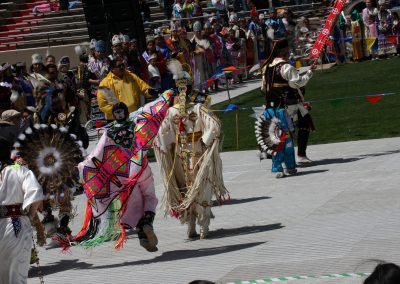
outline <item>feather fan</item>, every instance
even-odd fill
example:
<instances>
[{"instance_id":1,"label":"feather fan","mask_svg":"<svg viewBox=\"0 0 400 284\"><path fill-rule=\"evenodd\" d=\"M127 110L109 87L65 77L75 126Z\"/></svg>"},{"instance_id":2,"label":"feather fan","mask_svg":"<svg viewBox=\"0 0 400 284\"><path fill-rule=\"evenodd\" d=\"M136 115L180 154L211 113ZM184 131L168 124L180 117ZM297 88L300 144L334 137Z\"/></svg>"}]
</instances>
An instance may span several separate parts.
<instances>
[{"instance_id":1,"label":"feather fan","mask_svg":"<svg viewBox=\"0 0 400 284\"><path fill-rule=\"evenodd\" d=\"M116 96L112 89L111 89L107 87L99 87L98 91L100 92L110 105L113 105L119 102L119 101Z\"/></svg>"}]
</instances>

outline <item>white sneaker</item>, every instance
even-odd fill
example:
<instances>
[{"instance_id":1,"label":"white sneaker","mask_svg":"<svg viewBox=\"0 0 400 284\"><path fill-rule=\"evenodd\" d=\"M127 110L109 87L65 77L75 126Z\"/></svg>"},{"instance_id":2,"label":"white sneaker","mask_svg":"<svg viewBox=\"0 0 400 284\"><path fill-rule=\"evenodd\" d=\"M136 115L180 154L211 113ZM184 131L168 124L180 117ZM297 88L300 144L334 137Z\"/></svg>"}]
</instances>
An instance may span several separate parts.
<instances>
[{"instance_id":1,"label":"white sneaker","mask_svg":"<svg viewBox=\"0 0 400 284\"><path fill-rule=\"evenodd\" d=\"M282 172L278 172L275 177L278 179L281 178L285 177L285 174Z\"/></svg>"}]
</instances>

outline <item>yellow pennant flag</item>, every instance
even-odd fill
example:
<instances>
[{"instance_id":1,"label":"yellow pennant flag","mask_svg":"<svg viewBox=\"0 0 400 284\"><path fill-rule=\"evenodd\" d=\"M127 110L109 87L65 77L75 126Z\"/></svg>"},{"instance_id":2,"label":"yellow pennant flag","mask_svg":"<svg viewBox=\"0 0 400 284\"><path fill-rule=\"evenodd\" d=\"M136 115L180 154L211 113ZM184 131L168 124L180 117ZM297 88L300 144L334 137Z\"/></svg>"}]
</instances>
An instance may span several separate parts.
<instances>
[{"instance_id":1,"label":"yellow pennant flag","mask_svg":"<svg viewBox=\"0 0 400 284\"><path fill-rule=\"evenodd\" d=\"M370 38L365 38L365 40L367 47L368 50L371 50L375 43L377 39L376 37L372 37Z\"/></svg>"}]
</instances>

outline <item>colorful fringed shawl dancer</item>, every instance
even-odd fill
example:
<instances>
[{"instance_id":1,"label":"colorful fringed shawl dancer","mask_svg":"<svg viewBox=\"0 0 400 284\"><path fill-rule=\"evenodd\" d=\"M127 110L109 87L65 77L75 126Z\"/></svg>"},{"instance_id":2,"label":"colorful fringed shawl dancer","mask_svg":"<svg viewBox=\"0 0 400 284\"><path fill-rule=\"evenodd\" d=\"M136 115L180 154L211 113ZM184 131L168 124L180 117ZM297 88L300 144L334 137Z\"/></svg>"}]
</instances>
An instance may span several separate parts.
<instances>
[{"instance_id":1,"label":"colorful fringed shawl dancer","mask_svg":"<svg viewBox=\"0 0 400 284\"><path fill-rule=\"evenodd\" d=\"M83 225L80 232L72 239L87 248L93 247L107 241L116 240L115 248L120 249L127 238L126 233L121 221L129 204L128 200L131 196L136 184L146 169L148 164L146 153L150 148L170 105L174 93L171 89L161 95L159 99L146 105L130 115L130 119L135 125L134 131L135 137L130 148L122 148L104 133L96 147L88 157L78 166L81 180L87 199L86 211ZM131 223L136 224L142 214L138 215Z\"/></svg>"}]
</instances>

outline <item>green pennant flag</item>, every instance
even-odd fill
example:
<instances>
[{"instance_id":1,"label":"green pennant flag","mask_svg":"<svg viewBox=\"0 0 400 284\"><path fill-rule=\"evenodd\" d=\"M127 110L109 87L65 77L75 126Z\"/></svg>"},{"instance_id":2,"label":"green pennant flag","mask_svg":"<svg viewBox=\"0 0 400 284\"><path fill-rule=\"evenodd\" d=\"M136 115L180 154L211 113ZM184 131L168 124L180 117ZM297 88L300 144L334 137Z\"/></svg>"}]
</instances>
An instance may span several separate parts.
<instances>
[{"instance_id":1,"label":"green pennant flag","mask_svg":"<svg viewBox=\"0 0 400 284\"><path fill-rule=\"evenodd\" d=\"M332 106L337 107L341 105L343 101L343 99L333 99L335 100L331 100L330 102Z\"/></svg>"}]
</instances>

